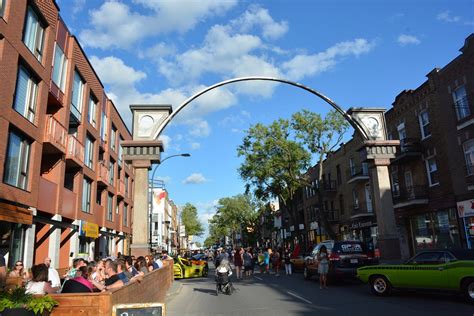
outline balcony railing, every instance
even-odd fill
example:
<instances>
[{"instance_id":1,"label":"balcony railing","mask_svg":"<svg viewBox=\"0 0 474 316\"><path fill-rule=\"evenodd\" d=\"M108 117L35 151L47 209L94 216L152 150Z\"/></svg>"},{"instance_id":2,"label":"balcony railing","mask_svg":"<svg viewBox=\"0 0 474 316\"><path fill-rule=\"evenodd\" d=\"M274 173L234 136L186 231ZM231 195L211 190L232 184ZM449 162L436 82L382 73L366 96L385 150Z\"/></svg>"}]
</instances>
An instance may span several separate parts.
<instances>
[{"instance_id":1,"label":"balcony railing","mask_svg":"<svg viewBox=\"0 0 474 316\"><path fill-rule=\"evenodd\" d=\"M97 177L98 175L97 181L98 179L98 183L102 183L103 185L107 185L108 183L109 176L109 172L108 168L102 160L99 164L98 172Z\"/></svg>"},{"instance_id":2,"label":"balcony railing","mask_svg":"<svg viewBox=\"0 0 474 316\"><path fill-rule=\"evenodd\" d=\"M123 180L119 180L118 183L117 194L122 197L123 197L127 196L125 194L125 184Z\"/></svg>"},{"instance_id":3,"label":"balcony railing","mask_svg":"<svg viewBox=\"0 0 474 316\"><path fill-rule=\"evenodd\" d=\"M51 115L47 115L45 134L44 137L44 141L50 143L54 145L63 152L67 151L66 150L67 142L67 136L68 136L66 128L62 125Z\"/></svg>"},{"instance_id":4,"label":"balcony railing","mask_svg":"<svg viewBox=\"0 0 474 316\"><path fill-rule=\"evenodd\" d=\"M420 158L422 154L422 148L421 144L418 139L414 138L405 138L400 140L400 148L396 155L395 159L391 162L397 164Z\"/></svg>"},{"instance_id":5,"label":"balcony railing","mask_svg":"<svg viewBox=\"0 0 474 316\"><path fill-rule=\"evenodd\" d=\"M80 143L78 139L72 135L68 135L68 141L66 157L68 159L72 159L77 161L81 163L82 165L84 162L84 147L82 143Z\"/></svg>"},{"instance_id":6,"label":"balcony railing","mask_svg":"<svg viewBox=\"0 0 474 316\"><path fill-rule=\"evenodd\" d=\"M347 174L347 178L349 179L348 183L354 182L357 181L361 181L368 180L369 178L368 168L365 164L361 166L354 166L350 167Z\"/></svg>"},{"instance_id":7,"label":"balcony railing","mask_svg":"<svg viewBox=\"0 0 474 316\"><path fill-rule=\"evenodd\" d=\"M364 203L364 208L359 202L359 205L353 205L353 209L352 213L351 218L355 218L368 216L372 216L374 215L374 211L372 210L368 210Z\"/></svg>"},{"instance_id":8,"label":"balcony railing","mask_svg":"<svg viewBox=\"0 0 474 316\"><path fill-rule=\"evenodd\" d=\"M427 186L419 185L415 185L415 186L400 188L397 190L392 190L393 203L395 207L403 203L407 203L410 205L414 203L417 204L427 203L428 199L428 191Z\"/></svg>"},{"instance_id":9,"label":"balcony railing","mask_svg":"<svg viewBox=\"0 0 474 316\"><path fill-rule=\"evenodd\" d=\"M334 180L325 180L324 182L323 180L322 186L323 190L327 192L335 192L336 190L336 181Z\"/></svg>"},{"instance_id":10,"label":"balcony railing","mask_svg":"<svg viewBox=\"0 0 474 316\"><path fill-rule=\"evenodd\" d=\"M339 219L339 211L337 210L330 210L326 211L326 214L328 221L338 221Z\"/></svg>"},{"instance_id":11,"label":"balcony railing","mask_svg":"<svg viewBox=\"0 0 474 316\"><path fill-rule=\"evenodd\" d=\"M467 96L465 96L455 101L454 106L456 113L458 121L463 119L471 115L471 111Z\"/></svg>"}]
</instances>

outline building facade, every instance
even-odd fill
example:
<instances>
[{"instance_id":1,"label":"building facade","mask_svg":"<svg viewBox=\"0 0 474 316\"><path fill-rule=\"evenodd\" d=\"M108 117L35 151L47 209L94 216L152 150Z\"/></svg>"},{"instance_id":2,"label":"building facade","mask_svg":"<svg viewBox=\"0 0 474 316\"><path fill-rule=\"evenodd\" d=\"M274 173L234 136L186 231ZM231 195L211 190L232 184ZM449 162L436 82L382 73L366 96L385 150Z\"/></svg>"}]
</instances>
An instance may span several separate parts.
<instances>
[{"instance_id":1,"label":"building facade","mask_svg":"<svg viewBox=\"0 0 474 316\"><path fill-rule=\"evenodd\" d=\"M121 140L131 140L131 135L111 100L107 98L102 83L95 72L75 36L71 34L59 15L59 9L55 1L0 0L0 136L0 221L2 254L7 258L10 266L17 260L24 260L27 266L41 262L47 256L51 257L54 267L68 267L71 258L80 256L91 258L127 253L131 230L132 196L134 177L132 168L122 161Z\"/></svg>"}]
</instances>

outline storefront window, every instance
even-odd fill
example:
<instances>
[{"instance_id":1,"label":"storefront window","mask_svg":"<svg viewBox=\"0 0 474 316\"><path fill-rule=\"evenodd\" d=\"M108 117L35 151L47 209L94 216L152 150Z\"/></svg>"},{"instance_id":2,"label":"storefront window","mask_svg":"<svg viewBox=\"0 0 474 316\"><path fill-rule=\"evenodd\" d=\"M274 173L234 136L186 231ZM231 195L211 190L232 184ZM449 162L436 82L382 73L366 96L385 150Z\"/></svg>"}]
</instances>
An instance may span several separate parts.
<instances>
[{"instance_id":1,"label":"storefront window","mask_svg":"<svg viewBox=\"0 0 474 316\"><path fill-rule=\"evenodd\" d=\"M410 223L412 235L412 243L415 253L421 250L439 248L453 248L461 246L459 232L456 217L456 212L454 208L442 211L421 215L410 218Z\"/></svg>"},{"instance_id":2,"label":"storefront window","mask_svg":"<svg viewBox=\"0 0 474 316\"><path fill-rule=\"evenodd\" d=\"M15 262L19 260L23 260L23 250L24 230L22 224L15 224L7 222L0 222L0 255L4 256L6 262L8 267L12 267Z\"/></svg>"}]
</instances>

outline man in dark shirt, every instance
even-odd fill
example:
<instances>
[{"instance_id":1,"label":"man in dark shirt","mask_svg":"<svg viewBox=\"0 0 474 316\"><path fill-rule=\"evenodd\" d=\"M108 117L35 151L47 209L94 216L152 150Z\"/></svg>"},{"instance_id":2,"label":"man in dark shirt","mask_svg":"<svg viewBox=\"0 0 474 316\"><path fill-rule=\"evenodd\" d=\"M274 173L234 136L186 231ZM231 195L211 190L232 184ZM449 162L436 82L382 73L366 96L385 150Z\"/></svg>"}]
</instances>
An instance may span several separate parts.
<instances>
[{"instance_id":1,"label":"man in dark shirt","mask_svg":"<svg viewBox=\"0 0 474 316\"><path fill-rule=\"evenodd\" d=\"M129 278L126 273L127 270L126 269L125 260L121 258L119 259L117 259L117 272L120 279L125 284L127 284L129 282Z\"/></svg>"},{"instance_id":2,"label":"man in dark shirt","mask_svg":"<svg viewBox=\"0 0 474 316\"><path fill-rule=\"evenodd\" d=\"M119 288L123 286L124 285L123 281L119 278L117 271L117 263L110 259L109 258L106 262L105 267L105 272L107 276L106 280L105 281L105 290L110 290Z\"/></svg>"},{"instance_id":3,"label":"man in dark shirt","mask_svg":"<svg viewBox=\"0 0 474 316\"><path fill-rule=\"evenodd\" d=\"M1 253L0 255L0 288L4 288L3 287L5 284L6 278L7 276L6 265L4 257Z\"/></svg>"}]
</instances>

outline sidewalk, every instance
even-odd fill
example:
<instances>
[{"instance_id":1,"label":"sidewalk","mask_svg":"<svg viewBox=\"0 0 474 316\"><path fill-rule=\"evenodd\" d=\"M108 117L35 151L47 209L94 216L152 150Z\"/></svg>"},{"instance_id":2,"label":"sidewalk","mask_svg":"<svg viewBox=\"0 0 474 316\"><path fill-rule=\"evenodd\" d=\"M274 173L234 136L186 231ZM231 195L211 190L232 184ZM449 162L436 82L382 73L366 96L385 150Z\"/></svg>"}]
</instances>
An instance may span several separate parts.
<instances>
[{"instance_id":1,"label":"sidewalk","mask_svg":"<svg viewBox=\"0 0 474 316\"><path fill-rule=\"evenodd\" d=\"M174 280L171 286L167 292L166 297L166 301L170 300L171 299L180 293L181 290L183 285L181 282L176 282L178 281Z\"/></svg>"}]
</instances>

